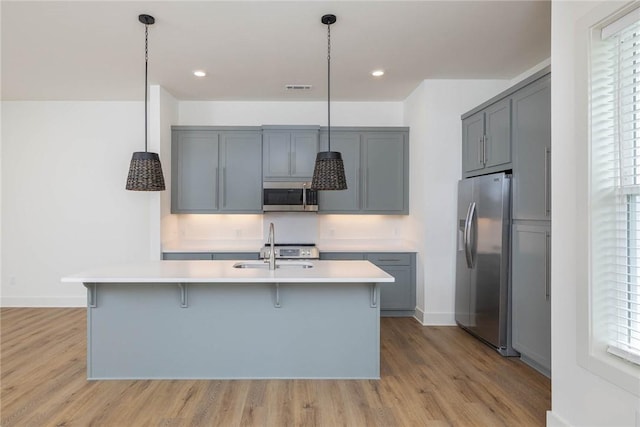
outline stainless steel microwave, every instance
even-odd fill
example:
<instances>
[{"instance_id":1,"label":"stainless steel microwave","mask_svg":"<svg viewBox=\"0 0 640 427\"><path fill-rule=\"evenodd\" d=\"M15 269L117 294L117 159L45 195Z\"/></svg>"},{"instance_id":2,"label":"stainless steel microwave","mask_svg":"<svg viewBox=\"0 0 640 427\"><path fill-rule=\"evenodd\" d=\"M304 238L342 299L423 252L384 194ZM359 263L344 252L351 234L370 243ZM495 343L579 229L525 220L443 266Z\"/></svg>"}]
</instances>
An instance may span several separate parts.
<instances>
[{"instance_id":1,"label":"stainless steel microwave","mask_svg":"<svg viewBox=\"0 0 640 427\"><path fill-rule=\"evenodd\" d=\"M313 212L318 211L318 198L317 191L310 189L312 182L281 182L265 181L263 184L263 211L268 212L293 212L297 211L302 212Z\"/></svg>"}]
</instances>

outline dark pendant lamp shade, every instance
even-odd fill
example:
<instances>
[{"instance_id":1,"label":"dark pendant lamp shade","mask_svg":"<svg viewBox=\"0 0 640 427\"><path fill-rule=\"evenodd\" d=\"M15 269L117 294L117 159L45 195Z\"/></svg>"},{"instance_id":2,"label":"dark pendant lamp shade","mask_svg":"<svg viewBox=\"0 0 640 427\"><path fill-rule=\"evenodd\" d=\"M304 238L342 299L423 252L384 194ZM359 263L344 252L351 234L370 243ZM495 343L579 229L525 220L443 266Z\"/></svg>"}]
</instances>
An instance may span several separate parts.
<instances>
[{"instance_id":1,"label":"dark pendant lamp shade","mask_svg":"<svg viewBox=\"0 0 640 427\"><path fill-rule=\"evenodd\" d=\"M327 151L318 153L316 160L312 182L312 188L316 190L343 190L347 189L347 186L342 156L340 152Z\"/></svg>"},{"instance_id":2,"label":"dark pendant lamp shade","mask_svg":"<svg viewBox=\"0 0 640 427\"><path fill-rule=\"evenodd\" d=\"M336 22L336 15L328 14L321 17L321 22L327 26L328 44L327 67L328 84L327 88L328 128L328 151L318 153L316 159L312 181L311 188L315 190L347 190L347 185L343 160L340 152L335 152L331 151L331 136L330 113L330 25Z\"/></svg>"},{"instance_id":3,"label":"dark pendant lamp shade","mask_svg":"<svg viewBox=\"0 0 640 427\"><path fill-rule=\"evenodd\" d=\"M126 186L126 190L141 191L161 191L165 190L165 185L159 154L147 151L147 129L148 69L148 26L153 24L155 20L152 16L143 14L138 17L139 21L145 25L145 152L134 152L132 156Z\"/></svg>"},{"instance_id":4,"label":"dark pendant lamp shade","mask_svg":"<svg viewBox=\"0 0 640 427\"><path fill-rule=\"evenodd\" d=\"M158 153L148 152L134 152L131 160L129 172L126 185L126 190L143 191L161 191L165 190L165 184L160 160Z\"/></svg>"}]
</instances>

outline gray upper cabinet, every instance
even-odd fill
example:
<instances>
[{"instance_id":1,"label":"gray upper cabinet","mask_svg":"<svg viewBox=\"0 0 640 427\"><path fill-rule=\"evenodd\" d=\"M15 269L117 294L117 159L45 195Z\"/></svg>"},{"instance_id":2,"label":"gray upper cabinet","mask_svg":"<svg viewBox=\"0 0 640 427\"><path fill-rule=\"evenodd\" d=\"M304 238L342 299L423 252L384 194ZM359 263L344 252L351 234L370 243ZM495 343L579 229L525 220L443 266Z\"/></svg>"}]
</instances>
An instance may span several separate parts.
<instances>
[{"instance_id":1,"label":"gray upper cabinet","mask_svg":"<svg viewBox=\"0 0 640 427\"><path fill-rule=\"evenodd\" d=\"M511 103L509 99L505 99L486 108L485 117L486 133L484 147L484 156L485 168L492 169L498 168L503 169L509 166L512 160L511 151Z\"/></svg>"},{"instance_id":2,"label":"gray upper cabinet","mask_svg":"<svg viewBox=\"0 0 640 427\"><path fill-rule=\"evenodd\" d=\"M260 165L262 163L261 136L259 132L234 131L221 133L220 157L221 181L220 210L226 212L234 212L238 213L249 212L262 212L262 175Z\"/></svg>"},{"instance_id":3,"label":"gray upper cabinet","mask_svg":"<svg viewBox=\"0 0 640 427\"><path fill-rule=\"evenodd\" d=\"M364 157L363 211L388 214L395 213L408 213L408 175L407 171L408 159L408 145L405 140L405 134L398 132L366 132L363 137Z\"/></svg>"},{"instance_id":4,"label":"gray upper cabinet","mask_svg":"<svg viewBox=\"0 0 640 427\"><path fill-rule=\"evenodd\" d=\"M375 130L364 128L332 128L331 137L331 150L341 152L343 158L348 190L319 192L319 213L397 214L409 214L409 151L408 130L404 128L383 128ZM327 136L325 130L321 134L321 150L327 150Z\"/></svg>"},{"instance_id":5,"label":"gray upper cabinet","mask_svg":"<svg viewBox=\"0 0 640 427\"><path fill-rule=\"evenodd\" d=\"M245 130L239 131L202 127L186 129L175 126L172 130L172 178L171 209L172 213L258 213L262 211L262 167L261 135L259 130Z\"/></svg>"},{"instance_id":6,"label":"gray upper cabinet","mask_svg":"<svg viewBox=\"0 0 640 427\"><path fill-rule=\"evenodd\" d=\"M273 127L272 129L267 128L263 130L263 171L265 180L283 180L310 181L312 177L318 148L319 128L293 128L289 129Z\"/></svg>"},{"instance_id":7,"label":"gray upper cabinet","mask_svg":"<svg viewBox=\"0 0 640 427\"><path fill-rule=\"evenodd\" d=\"M550 194L551 130L550 98L551 90L551 81L549 75L513 94L513 130L514 152L513 189L513 218L523 220L550 220L551 211Z\"/></svg>"},{"instance_id":8,"label":"gray upper cabinet","mask_svg":"<svg viewBox=\"0 0 640 427\"><path fill-rule=\"evenodd\" d=\"M512 334L513 347L521 353L524 360L533 365L549 376L551 367L551 309L550 296L551 292L550 273L551 248L550 243L550 226L551 225L513 224L512 245L512 299L513 303Z\"/></svg>"},{"instance_id":9,"label":"gray upper cabinet","mask_svg":"<svg viewBox=\"0 0 640 427\"><path fill-rule=\"evenodd\" d=\"M467 117L462 119L463 149L463 175L468 177L511 169L511 98L505 98Z\"/></svg>"},{"instance_id":10,"label":"gray upper cabinet","mask_svg":"<svg viewBox=\"0 0 640 427\"><path fill-rule=\"evenodd\" d=\"M463 172L466 174L482 170L484 166L482 155L484 133L485 113L480 112L462 120L463 167Z\"/></svg>"},{"instance_id":11,"label":"gray upper cabinet","mask_svg":"<svg viewBox=\"0 0 640 427\"><path fill-rule=\"evenodd\" d=\"M218 210L218 190L219 132L193 130L185 131L172 130L172 180L171 209L172 213L206 213Z\"/></svg>"}]
</instances>

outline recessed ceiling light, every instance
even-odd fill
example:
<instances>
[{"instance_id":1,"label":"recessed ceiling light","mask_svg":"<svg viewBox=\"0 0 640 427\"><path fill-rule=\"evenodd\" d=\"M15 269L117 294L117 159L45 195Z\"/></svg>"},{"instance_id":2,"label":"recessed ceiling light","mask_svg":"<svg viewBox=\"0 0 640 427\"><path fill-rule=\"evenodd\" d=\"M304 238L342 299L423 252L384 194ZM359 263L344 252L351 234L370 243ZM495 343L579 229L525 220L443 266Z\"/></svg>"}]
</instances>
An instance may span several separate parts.
<instances>
[{"instance_id":1,"label":"recessed ceiling light","mask_svg":"<svg viewBox=\"0 0 640 427\"><path fill-rule=\"evenodd\" d=\"M193 72L194 75L198 77L204 77L206 76L206 72L201 70L197 70Z\"/></svg>"},{"instance_id":2,"label":"recessed ceiling light","mask_svg":"<svg viewBox=\"0 0 640 427\"><path fill-rule=\"evenodd\" d=\"M375 77L380 77L384 75L384 71L382 70L375 70L371 72L371 75Z\"/></svg>"}]
</instances>

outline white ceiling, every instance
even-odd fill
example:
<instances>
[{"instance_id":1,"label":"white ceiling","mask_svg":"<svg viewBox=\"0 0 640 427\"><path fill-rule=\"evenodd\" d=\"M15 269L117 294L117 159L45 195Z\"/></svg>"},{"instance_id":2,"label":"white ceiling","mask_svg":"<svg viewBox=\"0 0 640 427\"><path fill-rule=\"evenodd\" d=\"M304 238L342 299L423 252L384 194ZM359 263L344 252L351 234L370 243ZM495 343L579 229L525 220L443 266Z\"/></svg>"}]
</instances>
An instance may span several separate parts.
<instances>
[{"instance_id":1,"label":"white ceiling","mask_svg":"<svg viewBox=\"0 0 640 427\"><path fill-rule=\"evenodd\" d=\"M157 22L149 28L149 83L161 85L180 100L325 100L327 73L327 29L319 20L326 13L337 14L337 23L331 26L331 99L338 101L401 101L424 79L510 79L550 57L550 1L228 1L42 1L1 1L1 72L3 100L139 100L144 98L144 25L137 20L140 13L152 14ZM293 92L284 90L285 84L312 84L311 90ZM387 71L383 78L373 78L369 73L378 67ZM197 79L191 72L196 69L205 69L209 76Z\"/></svg>"}]
</instances>

